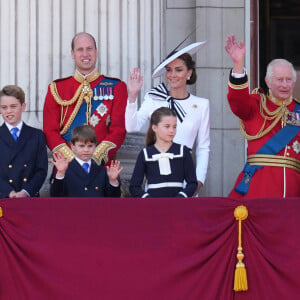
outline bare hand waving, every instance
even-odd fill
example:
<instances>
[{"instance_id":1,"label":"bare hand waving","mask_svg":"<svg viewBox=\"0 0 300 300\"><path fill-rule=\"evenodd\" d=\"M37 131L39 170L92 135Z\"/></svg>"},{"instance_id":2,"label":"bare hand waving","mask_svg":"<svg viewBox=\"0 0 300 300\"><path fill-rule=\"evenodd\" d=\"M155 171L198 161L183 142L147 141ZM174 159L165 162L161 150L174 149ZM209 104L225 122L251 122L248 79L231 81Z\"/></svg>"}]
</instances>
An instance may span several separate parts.
<instances>
[{"instance_id":1,"label":"bare hand waving","mask_svg":"<svg viewBox=\"0 0 300 300\"><path fill-rule=\"evenodd\" d=\"M137 96L143 84L143 76L141 76L140 69L138 68L134 68L133 70L129 72L128 80L127 84L128 90L128 96L129 102L135 102Z\"/></svg>"},{"instance_id":2,"label":"bare hand waving","mask_svg":"<svg viewBox=\"0 0 300 300\"><path fill-rule=\"evenodd\" d=\"M226 51L230 56L232 60L234 65L232 70L236 73L243 73L244 71L244 63L245 51L246 51L244 42L242 40L239 45L236 40L235 35L227 36L225 48Z\"/></svg>"}]
</instances>

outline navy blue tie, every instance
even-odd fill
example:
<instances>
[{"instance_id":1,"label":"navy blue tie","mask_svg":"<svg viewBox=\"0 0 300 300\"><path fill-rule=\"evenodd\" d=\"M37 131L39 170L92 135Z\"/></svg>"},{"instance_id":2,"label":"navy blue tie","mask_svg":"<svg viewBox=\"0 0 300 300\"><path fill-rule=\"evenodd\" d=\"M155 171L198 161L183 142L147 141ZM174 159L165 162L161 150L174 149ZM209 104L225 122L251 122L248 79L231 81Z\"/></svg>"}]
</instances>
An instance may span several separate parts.
<instances>
[{"instance_id":1,"label":"navy blue tie","mask_svg":"<svg viewBox=\"0 0 300 300\"><path fill-rule=\"evenodd\" d=\"M85 173L89 173L89 164L85 162L85 163L82 164L83 169L87 172Z\"/></svg>"},{"instance_id":2,"label":"navy blue tie","mask_svg":"<svg viewBox=\"0 0 300 300\"><path fill-rule=\"evenodd\" d=\"M19 130L17 127L15 127L11 129L11 132L13 137L16 142L18 138L18 134L17 134Z\"/></svg>"}]
</instances>

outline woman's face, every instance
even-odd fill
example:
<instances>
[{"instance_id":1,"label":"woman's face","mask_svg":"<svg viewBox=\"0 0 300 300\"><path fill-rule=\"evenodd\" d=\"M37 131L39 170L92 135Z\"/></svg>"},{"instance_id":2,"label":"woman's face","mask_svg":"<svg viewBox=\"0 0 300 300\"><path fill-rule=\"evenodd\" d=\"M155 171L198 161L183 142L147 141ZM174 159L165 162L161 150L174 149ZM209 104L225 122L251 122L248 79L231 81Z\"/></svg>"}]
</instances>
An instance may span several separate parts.
<instances>
[{"instance_id":1,"label":"woman's face","mask_svg":"<svg viewBox=\"0 0 300 300\"><path fill-rule=\"evenodd\" d=\"M184 61L182 59L176 58L176 59L169 63L166 67L166 78L170 87L170 89L178 89L185 88L186 90L186 82L188 79L192 74L192 70L188 70L186 65Z\"/></svg>"}]
</instances>

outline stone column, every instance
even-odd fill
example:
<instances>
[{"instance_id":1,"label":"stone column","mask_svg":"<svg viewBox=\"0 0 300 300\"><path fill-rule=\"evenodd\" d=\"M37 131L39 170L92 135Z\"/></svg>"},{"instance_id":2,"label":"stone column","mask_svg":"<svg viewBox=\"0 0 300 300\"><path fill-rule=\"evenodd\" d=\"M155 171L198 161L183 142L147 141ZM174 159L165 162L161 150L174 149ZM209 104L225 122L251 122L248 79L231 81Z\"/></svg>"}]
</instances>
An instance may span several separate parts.
<instances>
[{"instance_id":1,"label":"stone column","mask_svg":"<svg viewBox=\"0 0 300 300\"><path fill-rule=\"evenodd\" d=\"M126 82L129 70L135 67L140 67L144 76L144 84L141 95L153 85L151 77L152 69L159 63L161 56L161 41L160 37L163 30L162 17L163 0L130 0L126 1L118 0L33 0L11 1L0 0L0 47L1 51L0 62L0 87L9 84L17 84L25 90L27 107L23 120L30 125L42 129L42 111L48 84L55 79L72 75L74 71L74 63L71 57L71 40L76 32L87 31L95 37L99 49L98 67L102 74L120 78ZM129 157L127 149L131 149L139 143L143 146L143 142L139 136L133 135L126 139L125 145L120 152L119 159L129 168L124 172L127 182L130 175L130 169L135 163L135 155L131 151ZM44 189L44 196L48 193L49 185L47 179Z\"/></svg>"}]
</instances>

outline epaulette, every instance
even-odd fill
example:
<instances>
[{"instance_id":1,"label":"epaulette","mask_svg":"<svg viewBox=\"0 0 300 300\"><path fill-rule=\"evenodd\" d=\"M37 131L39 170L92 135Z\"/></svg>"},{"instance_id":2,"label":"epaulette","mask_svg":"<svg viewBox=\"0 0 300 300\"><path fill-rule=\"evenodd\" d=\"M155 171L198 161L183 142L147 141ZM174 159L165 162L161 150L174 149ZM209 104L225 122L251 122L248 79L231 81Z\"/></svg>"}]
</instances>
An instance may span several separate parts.
<instances>
[{"instance_id":1,"label":"epaulette","mask_svg":"<svg viewBox=\"0 0 300 300\"><path fill-rule=\"evenodd\" d=\"M67 76L69 77L59 78L52 81L55 82L55 83L63 81L71 78L73 76Z\"/></svg>"}]
</instances>

